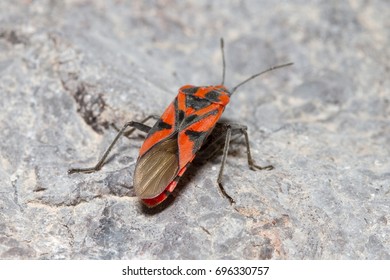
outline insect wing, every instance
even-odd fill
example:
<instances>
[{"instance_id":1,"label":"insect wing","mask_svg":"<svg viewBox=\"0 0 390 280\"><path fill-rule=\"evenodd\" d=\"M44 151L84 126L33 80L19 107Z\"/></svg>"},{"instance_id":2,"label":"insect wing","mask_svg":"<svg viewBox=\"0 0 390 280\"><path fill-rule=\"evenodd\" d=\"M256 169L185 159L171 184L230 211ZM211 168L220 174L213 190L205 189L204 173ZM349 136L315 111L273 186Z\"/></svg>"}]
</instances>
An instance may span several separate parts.
<instances>
[{"instance_id":1,"label":"insect wing","mask_svg":"<svg viewBox=\"0 0 390 280\"><path fill-rule=\"evenodd\" d=\"M168 106L168 107L162 115L161 117L152 128L149 132L139 152L140 157L142 156L150 149L155 145L160 142L171 137L175 132L175 124L176 114L177 114L174 102Z\"/></svg>"},{"instance_id":2,"label":"insect wing","mask_svg":"<svg viewBox=\"0 0 390 280\"><path fill-rule=\"evenodd\" d=\"M142 199L148 199L156 197L163 192L170 183L174 180L178 173L179 169L178 155L177 134L174 135L156 144L138 159L134 174L134 186L136 195Z\"/></svg>"}]
</instances>

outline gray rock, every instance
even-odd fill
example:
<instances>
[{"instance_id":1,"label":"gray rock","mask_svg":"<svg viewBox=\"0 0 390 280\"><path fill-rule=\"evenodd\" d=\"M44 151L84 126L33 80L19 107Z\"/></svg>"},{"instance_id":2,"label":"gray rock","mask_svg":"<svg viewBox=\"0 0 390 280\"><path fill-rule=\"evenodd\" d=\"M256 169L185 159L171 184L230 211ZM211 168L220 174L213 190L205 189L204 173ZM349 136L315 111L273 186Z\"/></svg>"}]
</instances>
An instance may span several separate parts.
<instances>
[{"instance_id":1,"label":"gray rock","mask_svg":"<svg viewBox=\"0 0 390 280\"><path fill-rule=\"evenodd\" d=\"M387 1L339 2L296 1L277 5L272 1L209 2L205 1L144 2L98 1L0 1L0 160L0 258L5 259L389 259L390 152L389 49L389 10ZM70 167L94 165L117 133L112 124L120 127L128 120L140 120L149 114L161 114L174 97L179 87L184 84L207 85L221 83L220 37L224 37L227 60L227 86L231 87L253 74L274 65L293 61L294 66L269 73L241 87L235 94L225 112L225 118L248 126L253 156L259 164L274 164L273 171L252 171L247 166L244 141L238 139L232 144L223 179L224 190L237 202L232 205L220 192L216 181L221 157L217 156L205 163L192 165L174 193L174 199L155 209L147 209L135 196L132 184L133 170L144 135L140 133L121 139L101 171L93 174L66 174Z\"/></svg>"}]
</instances>

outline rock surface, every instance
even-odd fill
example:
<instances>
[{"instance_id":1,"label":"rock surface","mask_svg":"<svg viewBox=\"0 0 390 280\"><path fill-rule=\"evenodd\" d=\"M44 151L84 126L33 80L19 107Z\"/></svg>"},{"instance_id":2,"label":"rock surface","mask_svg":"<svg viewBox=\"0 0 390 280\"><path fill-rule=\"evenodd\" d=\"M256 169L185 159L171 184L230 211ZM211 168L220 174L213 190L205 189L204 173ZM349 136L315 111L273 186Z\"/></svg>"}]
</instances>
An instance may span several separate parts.
<instances>
[{"instance_id":1,"label":"rock surface","mask_svg":"<svg viewBox=\"0 0 390 280\"><path fill-rule=\"evenodd\" d=\"M387 1L295 1L277 5L272 1L90 1L83 0L46 1L0 1L0 4L0 239L0 258L5 259L390 259L390 146L389 43L390 10ZM161 114L174 97L179 87L184 84L207 85L221 83L220 37L224 37L227 61L227 86L232 87L249 76L273 65L293 61L294 66L266 74L240 88L225 111L225 118L248 126L253 156L259 164L274 164L273 171L252 171L247 167L244 141L232 143L223 179L226 192L237 202L232 205L221 194L216 183L221 156L191 167L175 192L175 199L156 209L146 209L135 196L132 185L132 176L143 134L137 132L129 139L122 139L101 171L93 174L66 174L69 167L93 165L116 134L113 123L120 127L128 120L140 120L149 114Z\"/></svg>"}]
</instances>

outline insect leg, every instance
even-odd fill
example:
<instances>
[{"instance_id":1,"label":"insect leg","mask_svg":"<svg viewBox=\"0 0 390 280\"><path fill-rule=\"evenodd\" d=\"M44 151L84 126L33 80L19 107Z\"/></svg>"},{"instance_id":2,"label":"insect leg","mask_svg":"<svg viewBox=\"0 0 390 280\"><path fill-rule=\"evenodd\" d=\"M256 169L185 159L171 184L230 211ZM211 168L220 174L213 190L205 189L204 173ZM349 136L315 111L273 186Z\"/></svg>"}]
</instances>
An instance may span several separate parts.
<instances>
[{"instance_id":1,"label":"insect leg","mask_svg":"<svg viewBox=\"0 0 390 280\"><path fill-rule=\"evenodd\" d=\"M271 170L275 168L271 165L263 166L263 167L256 164L252 157L250 149L249 138L246 126L241 126L237 128L243 134L245 138L246 146L247 150L247 154L248 164L251 170L257 170L255 169L262 170Z\"/></svg>"},{"instance_id":2,"label":"insect leg","mask_svg":"<svg viewBox=\"0 0 390 280\"><path fill-rule=\"evenodd\" d=\"M159 119L159 116L157 115L150 115L144 119L138 123L140 123L143 124L149 120L150 119L155 119L155 120ZM126 137L129 138L129 135L133 133L136 129L134 126L133 128L132 128L122 134ZM114 124L112 124L112 127L119 132L121 130Z\"/></svg>"},{"instance_id":3,"label":"insect leg","mask_svg":"<svg viewBox=\"0 0 390 280\"><path fill-rule=\"evenodd\" d=\"M139 122L143 124L146 122L150 119L153 119L158 120L160 117L157 115L150 115L141 121ZM127 137L135 131L138 128L134 127L125 132L124 133L123 135L126 137Z\"/></svg>"},{"instance_id":4,"label":"insect leg","mask_svg":"<svg viewBox=\"0 0 390 280\"><path fill-rule=\"evenodd\" d=\"M72 168L68 170L68 174L77 173L91 173L100 170L104 163L104 162L111 151L113 147L121 136L123 135L125 131L129 126L147 133L152 128L148 126L143 124L144 123L129 121L131 122L126 123L123 127L118 133L101 158L95 166L87 168Z\"/></svg>"},{"instance_id":5,"label":"insect leg","mask_svg":"<svg viewBox=\"0 0 390 280\"><path fill-rule=\"evenodd\" d=\"M228 195L223 187L222 182L222 176L227 157L228 152L231 138L232 127L228 124L226 124L227 132L226 130L225 143L224 147L222 160L220 169L219 174L217 180L217 182L222 193L230 202L232 204L236 203L235 202L233 198L229 195Z\"/></svg>"},{"instance_id":6,"label":"insect leg","mask_svg":"<svg viewBox=\"0 0 390 280\"><path fill-rule=\"evenodd\" d=\"M263 167L256 164L252 157L250 148L249 139L246 126L235 124L221 123L220 126L225 126L226 130L225 139L225 143L223 151L223 155L218 177L217 182L224 196L228 198L231 204L235 203L232 197L229 196L224 189L222 183L222 179L224 167L226 162L229 149L230 141L231 141L232 133L234 135L238 133L244 135L247 151L248 166L253 170L272 170L274 167L271 165L265 166Z\"/></svg>"},{"instance_id":7,"label":"insect leg","mask_svg":"<svg viewBox=\"0 0 390 280\"><path fill-rule=\"evenodd\" d=\"M219 153L222 152L222 148L224 145L225 140L226 136L226 125L223 123L217 123L215 127L212 131L210 135L208 137L206 141L196 155L194 161L199 163L203 163L209 160L215 156Z\"/></svg>"}]
</instances>

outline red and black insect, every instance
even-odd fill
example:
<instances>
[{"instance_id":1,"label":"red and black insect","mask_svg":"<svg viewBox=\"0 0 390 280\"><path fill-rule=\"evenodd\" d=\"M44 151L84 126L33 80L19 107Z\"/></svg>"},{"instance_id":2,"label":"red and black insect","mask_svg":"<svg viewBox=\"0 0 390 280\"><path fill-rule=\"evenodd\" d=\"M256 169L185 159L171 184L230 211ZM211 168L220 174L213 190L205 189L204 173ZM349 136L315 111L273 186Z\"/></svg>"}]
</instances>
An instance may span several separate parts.
<instances>
[{"instance_id":1,"label":"red and black insect","mask_svg":"<svg viewBox=\"0 0 390 280\"><path fill-rule=\"evenodd\" d=\"M97 164L90 168L71 168L68 173L83 172L88 173L100 170L112 148L122 134L131 134L135 129L148 133L144 142L140 149L134 173L133 185L136 195L149 207L153 207L161 203L170 195L177 185L179 180L202 147L207 142L213 141L215 137L209 137L214 129L221 131L218 138L225 137L222 161L217 181L224 195L233 203L232 197L228 196L221 185L223 170L227 155L232 134L243 134L246 142L248 164L251 169L272 169L272 166L263 167L256 165L251 156L247 131L245 126L218 122L231 96L241 85L262 74L279 68L291 65L291 63L275 66L252 76L237 85L230 91L224 86L225 74L225 64L223 40L221 38L221 46L223 65L222 81L220 85L212 86L201 86L185 85L180 88L178 94L159 119L151 115L141 122L132 121L125 124ZM144 124L150 118L158 119L154 126L150 127ZM124 131L129 127L133 127L129 132Z\"/></svg>"}]
</instances>

